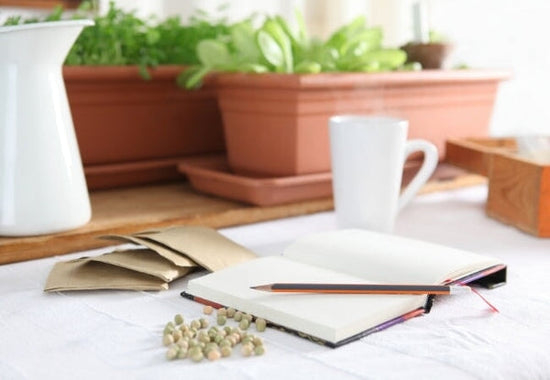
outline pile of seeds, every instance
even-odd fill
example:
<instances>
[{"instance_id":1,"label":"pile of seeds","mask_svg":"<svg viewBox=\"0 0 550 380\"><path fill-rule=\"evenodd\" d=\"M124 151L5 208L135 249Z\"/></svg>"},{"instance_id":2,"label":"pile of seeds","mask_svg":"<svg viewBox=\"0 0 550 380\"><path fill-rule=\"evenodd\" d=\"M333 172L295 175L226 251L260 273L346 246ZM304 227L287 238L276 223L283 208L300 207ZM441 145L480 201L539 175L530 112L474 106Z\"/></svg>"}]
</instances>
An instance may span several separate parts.
<instances>
[{"instance_id":1,"label":"pile of seeds","mask_svg":"<svg viewBox=\"0 0 550 380\"><path fill-rule=\"evenodd\" d=\"M202 318L185 323L184 317L180 314L175 315L174 320L167 323L163 333L163 344L168 347L166 358L170 360L190 358L193 362L199 362L206 358L212 361L225 357L229 357L240 343L240 355L247 357L254 355L263 355L266 351L261 338L248 332L249 328L254 324L257 332L263 332L266 328L266 320L261 318L255 318L251 315L231 308L221 308L216 310L216 320L217 326L211 326L208 319ZM204 314L209 315L213 314L214 310L211 306L204 306L203 310ZM239 324L233 327L226 325L228 319L232 319Z\"/></svg>"}]
</instances>

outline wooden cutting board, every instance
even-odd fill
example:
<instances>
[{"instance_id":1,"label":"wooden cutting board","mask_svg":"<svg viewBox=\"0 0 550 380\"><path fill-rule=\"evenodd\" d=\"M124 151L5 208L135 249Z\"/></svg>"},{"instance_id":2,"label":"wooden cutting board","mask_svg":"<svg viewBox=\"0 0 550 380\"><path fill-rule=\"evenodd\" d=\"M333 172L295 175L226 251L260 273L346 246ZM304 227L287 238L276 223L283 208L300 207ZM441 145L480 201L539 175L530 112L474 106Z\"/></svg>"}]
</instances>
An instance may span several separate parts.
<instances>
[{"instance_id":1,"label":"wooden cutting board","mask_svg":"<svg viewBox=\"0 0 550 380\"><path fill-rule=\"evenodd\" d=\"M113 241L101 240L99 236L109 234L126 234L174 225L201 225L217 228L240 225L331 210L333 206L332 198L316 199L294 203L265 207L253 206L243 203L231 201L198 193L186 182L173 183L130 188L97 191L90 194L93 219L85 226L74 230L56 234L30 237L0 237L0 264L15 262L52 256L113 245ZM423 193L447 190L481 183L485 181L484 177L454 170L442 171L423 187Z\"/></svg>"}]
</instances>

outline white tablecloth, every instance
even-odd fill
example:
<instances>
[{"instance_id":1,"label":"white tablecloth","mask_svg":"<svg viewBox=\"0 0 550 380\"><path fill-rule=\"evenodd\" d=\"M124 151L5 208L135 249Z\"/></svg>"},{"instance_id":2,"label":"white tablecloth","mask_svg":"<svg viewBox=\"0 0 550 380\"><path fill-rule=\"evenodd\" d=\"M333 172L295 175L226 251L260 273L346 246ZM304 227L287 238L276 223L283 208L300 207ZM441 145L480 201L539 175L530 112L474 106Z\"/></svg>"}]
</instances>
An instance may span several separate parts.
<instances>
[{"instance_id":1,"label":"white tablecloth","mask_svg":"<svg viewBox=\"0 0 550 380\"><path fill-rule=\"evenodd\" d=\"M161 339L163 326L178 312L189 318L202 317L202 306L180 297L179 292L186 287L186 279L171 283L170 290L161 292L109 291L74 292L47 294L42 291L47 275L55 262L83 256L81 253L0 266L0 379L108 379L112 378L137 379L168 378L203 379L426 379L550 379L550 240L536 238L485 217L486 186L419 196L400 214L395 234L427 240L498 257L508 264L508 285L492 290L481 290L483 294L500 309L500 313L491 313L483 302L473 295L437 298L431 313L367 337L338 349L326 348L285 333L268 329L263 335L267 350L266 356L243 358L237 353L230 358L213 362L167 361ZM333 212L324 213L220 230L223 234L261 254L278 254L284 246L297 237L310 232L336 228ZM90 256L104 250L85 252Z\"/></svg>"}]
</instances>

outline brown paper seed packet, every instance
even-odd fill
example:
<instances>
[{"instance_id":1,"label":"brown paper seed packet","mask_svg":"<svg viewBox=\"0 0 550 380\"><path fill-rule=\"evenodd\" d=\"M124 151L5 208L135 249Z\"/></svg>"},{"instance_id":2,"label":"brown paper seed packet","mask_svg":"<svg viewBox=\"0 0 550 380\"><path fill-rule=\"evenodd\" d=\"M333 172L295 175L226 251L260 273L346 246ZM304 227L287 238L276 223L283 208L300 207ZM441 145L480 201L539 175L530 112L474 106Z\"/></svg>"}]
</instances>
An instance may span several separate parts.
<instances>
[{"instance_id":1,"label":"brown paper seed packet","mask_svg":"<svg viewBox=\"0 0 550 380\"><path fill-rule=\"evenodd\" d=\"M92 261L87 258L83 258L66 262L57 262L49 275L44 290L49 292L58 291L88 290L109 289L140 290L164 290L168 289L168 284L159 278L124 268L100 262Z\"/></svg>"},{"instance_id":2,"label":"brown paper seed packet","mask_svg":"<svg viewBox=\"0 0 550 380\"><path fill-rule=\"evenodd\" d=\"M195 262L188 257L176 251L154 241L142 238L138 236L126 235L107 235L100 237L103 239L118 240L132 243L137 244L150 249L156 252L161 256L173 263L175 265L181 267L193 267L197 265Z\"/></svg>"},{"instance_id":3,"label":"brown paper seed packet","mask_svg":"<svg viewBox=\"0 0 550 380\"><path fill-rule=\"evenodd\" d=\"M156 242L183 254L206 269L211 271L215 271L246 261L257 258L255 253L225 237L215 230L207 227L189 226L178 226L151 232L139 233L133 236Z\"/></svg>"},{"instance_id":4,"label":"brown paper seed packet","mask_svg":"<svg viewBox=\"0 0 550 380\"><path fill-rule=\"evenodd\" d=\"M91 261L95 261L117 266L156 277L166 282L170 282L191 272L194 267L180 267L175 265L152 250L148 249L132 249L128 250L115 250L113 252L90 258Z\"/></svg>"}]
</instances>

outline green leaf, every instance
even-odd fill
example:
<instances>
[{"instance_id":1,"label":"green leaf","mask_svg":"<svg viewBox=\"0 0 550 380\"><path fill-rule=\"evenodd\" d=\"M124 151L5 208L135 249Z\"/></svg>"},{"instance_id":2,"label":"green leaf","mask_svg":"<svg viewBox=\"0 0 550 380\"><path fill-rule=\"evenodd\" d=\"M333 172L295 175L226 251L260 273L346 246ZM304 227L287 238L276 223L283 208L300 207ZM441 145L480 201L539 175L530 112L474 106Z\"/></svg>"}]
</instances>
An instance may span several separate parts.
<instances>
[{"instance_id":1,"label":"green leaf","mask_svg":"<svg viewBox=\"0 0 550 380\"><path fill-rule=\"evenodd\" d=\"M202 84L203 78L212 70L208 67L192 66L178 75L177 80L177 84L181 87L188 89L194 89L199 88Z\"/></svg>"},{"instance_id":2,"label":"green leaf","mask_svg":"<svg viewBox=\"0 0 550 380\"><path fill-rule=\"evenodd\" d=\"M238 71L244 72L257 73L264 73L269 72L269 68L265 66L260 64L250 63L245 63L240 65Z\"/></svg>"},{"instance_id":3,"label":"green leaf","mask_svg":"<svg viewBox=\"0 0 550 380\"><path fill-rule=\"evenodd\" d=\"M421 71L422 69L422 65L418 62L408 62L401 66L399 69L405 71Z\"/></svg>"},{"instance_id":4,"label":"green leaf","mask_svg":"<svg viewBox=\"0 0 550 380\"><path fill-rule=\"evenodd\" d=\"M402 50L398 49L385 49L369 52L361 58L371 61L378 61L381 66L391 69L394 69L403 65L406 61L407 57L406 53Z\"/></svg>"},{"instance_id":5,"label":"green leaf","mask_svg":"<svg viewBox=\"0 0 550 380\"><path fill-rule=\"evenodd\" d=\"M257 40L259 48L262 54L266 60L268 62L276 68L279 69L283 68L284 62L283 50L272 36L264 30L259 30L257 36Z\"/></svg>"},{"instance_id":6,"label":"green leaf","mask_svg":"<svg viewBox=\"0 0 550 380\"><path fill-rule=\"evenodd\" d=\"M299 73L317 73L321 72L322 68L321 64L317 63L319 62L304 61L302 62L301 62L294 68L294 72Z\"/></svg>"},{"instance_id":7,"label":"green leaf","mask_svg":"<svg viewBox=\"0 0 550 380\"><path fill-rule=\"evenodd\" d=\"M197 46L197 54L200 61L204 66L211 67L216 67L231 64L231 57L229 51L227 47L224 43L214 40L201 40Z\"/></svg>"},{"instance_id":8,"label":"green leaf","mask_svg":"<svg viewBox=\"0 0 550 380\"><path fill-rule=\"evenodd\" d=\"M242 22L232 26L230 31L232 41L239 56L239 60L247 62L258 62L261 56L261 53L256 42L254 28L247 22Z\"/></svg>"},{"instance_id":9,"label":"green leaf","mask_svg":"<svg viewBox=\"0 0 550 380\"><path fill-rule=\"evenodd\" d=\"M275 16L273 20L278 23L283 32L288 36L292 45L295 46L299 45L300 43L296 34L290 27L286 21L280 16Z\"/></svg>"},{"instance_id":10,"label":"green leaf","mask_svg":"<svg viewBox=\"0 0 550 380\"><path fill-rule=\"evenodd\" d=\"M303 44L307 43L308 38L307 33L307 31L302 13L300 12L298 8L295 8L295 13L294 11L296 21L298 26L298 38Z\"/></svg>"},{"instance_id":11,"label":"green leaf","mask_svg":"<svg viewBox=\"0 0 550 380\"><path fill-rule=\"evenodd\" d=\"M56 5L53 9L51 13L48 15L46 17L44 21L57 21L61 20L63 12L63 7L60 5Z\"/></svg>"},{"instance_id":12,"label":"green leaf","mask_svg":"<svg viewBox=\"0 0 550 380\"><path fill-rule=\"evenodd\" d=\"M276 21L272 19L265 20L262 30L268 33L276 42L279 46L283 54L283 63L282 65L283 71L288 73L292 72L293 66L293 55L292 50L291 41L289 37L282 28Z\"/></svg>"},{"instance_id":13,"label":"green leaf","mask_svg":"<svg viewBox=\"0 0 550 380\"><path fill-rule=\"evenodd\" d=\"M146 65L142 64L140 65L139 66L139 73L141 77L145 80L149 80L151 79L151 75Z\"/></svg>"},{"instance_id":14,"label":"green leaf","mask_svg":"<svg viewBox=\"0 0 550 380\"><path fill-rule=\"evenodd\" d=\"M369 62L361 64L360 65L355 67L353 71L368 72L373 72L382 71L382 69L379 62L377 61L371 61L373 62Z\"/></svg>"},{"instance_id":15,"label":"green leaf","mask_svg":"<svg viewBox=\"0 0 550 380\"><path fill-rule=\"evenodd\" d=\"M349 51L357 48L357 46L362 46L363 53L369 50L375 50L380 49L382 40L382 31L378 28L373 28L369 29L365 29L355 34L342 44L340 51L342 55L346 55Z\"/></svg>"},{"instance_id":16,"label":"green leaf","mask_svg":"<svg viewBox=\"0 0 550 380\"><path fill-rule=\"evenodd\" d=\"M330 36L329 40L327 41L326 46L334 47L340 51L344 44L357 33L365 28L366 20L364 16L359 16L353 20L349 24L345 25L340 28Z\"/></svg>"}]
</instances>

